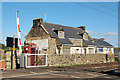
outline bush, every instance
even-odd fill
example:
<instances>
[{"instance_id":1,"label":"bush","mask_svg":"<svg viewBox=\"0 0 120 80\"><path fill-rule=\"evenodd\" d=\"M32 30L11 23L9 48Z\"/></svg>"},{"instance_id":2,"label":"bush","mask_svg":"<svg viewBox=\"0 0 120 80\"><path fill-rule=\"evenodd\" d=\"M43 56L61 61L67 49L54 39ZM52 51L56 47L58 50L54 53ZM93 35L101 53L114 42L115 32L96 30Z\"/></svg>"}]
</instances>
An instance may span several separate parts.
<instances>
[{"instance_id":1,"label":"bush","mask_svg":"<svg viewBox=\"0 0 120 80\"><path fill-rule=\"evenodd\" d=\"M115 61L118 61L116 62L120 61L118 57L115 57Z\"/></svg>"}]
</instances>

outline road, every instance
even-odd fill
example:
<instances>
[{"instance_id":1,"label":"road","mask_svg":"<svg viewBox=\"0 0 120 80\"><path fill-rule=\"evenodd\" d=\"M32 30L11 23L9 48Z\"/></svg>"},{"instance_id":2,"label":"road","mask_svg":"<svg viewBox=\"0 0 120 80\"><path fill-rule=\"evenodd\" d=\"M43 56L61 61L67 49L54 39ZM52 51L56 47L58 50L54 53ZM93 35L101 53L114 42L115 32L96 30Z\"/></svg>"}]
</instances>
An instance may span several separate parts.
<instances>
[{"instance_id":1,"label":"road","mask_svg":"<svg viewBox=\"0 0 120 80\"><path fill-rule=\"evenodd\" d=\"M120 69L115 69L107 71L101 72L103 71L100 71L101 68L95 66L91 68L92 67L88 68L85 68L77 66L78 67L63 67L47 68L42 68L26 69L10 70L6 70L2 72L2 77L3 79L1 80L22 80L20 79L25 80L49 80L47 79L51 80L55 79L56 80L120 80Z\"/></svg>"}]
</instances>

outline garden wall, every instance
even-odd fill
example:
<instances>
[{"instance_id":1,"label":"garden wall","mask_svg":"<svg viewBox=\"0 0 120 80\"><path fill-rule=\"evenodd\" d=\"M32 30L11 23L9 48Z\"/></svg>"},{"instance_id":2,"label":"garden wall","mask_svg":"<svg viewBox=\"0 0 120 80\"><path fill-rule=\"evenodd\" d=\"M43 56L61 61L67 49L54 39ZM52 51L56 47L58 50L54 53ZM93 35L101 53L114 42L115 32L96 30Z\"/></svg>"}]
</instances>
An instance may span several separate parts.
<instances>
[{"instance_id":1,"label":"garden wall","mask_svg":"<svg viewBox=\"0 0 120 80\"><path fill-rule=\"evenodd\" d=\"M114 55L104 54L54 54L52 55L48 55L47 58L47 65L51 66L55 66L68 65L83 64L90 64L101 63L114 62Z\"/></svg>"}]
</instances>

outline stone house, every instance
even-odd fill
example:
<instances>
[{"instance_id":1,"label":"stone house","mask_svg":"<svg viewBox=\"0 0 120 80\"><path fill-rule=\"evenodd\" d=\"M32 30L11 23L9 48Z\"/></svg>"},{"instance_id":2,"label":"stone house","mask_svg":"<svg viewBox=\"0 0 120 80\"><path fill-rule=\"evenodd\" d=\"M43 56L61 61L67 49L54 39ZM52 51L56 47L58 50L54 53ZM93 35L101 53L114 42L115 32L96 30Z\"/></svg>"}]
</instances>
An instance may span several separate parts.
<instances>
[{"instance_id":1,"label":"stone house","mask_svg":"<svg viewBox=\"0 0 120 80\"><path fill-rule=\"evenodd\" d=\"M43 19L39 18L38 19L34 19L33 21L33 25L31 29L25 38L26 38L26 42L32 42L36 44L37 44L37 49L40 55L41 54L45 54L43 53L50 54L96 54L94 53L98 54L99 53L106 54L112 52L110 53L114 53L114 49L112 45L105 41L103 38L99 39L95 39L90 36L85 30L85 26L76 27L76 28L74 27L64 26L56 24L49 23L45 22L43 22Z\"/></svg>"}]
</instances>

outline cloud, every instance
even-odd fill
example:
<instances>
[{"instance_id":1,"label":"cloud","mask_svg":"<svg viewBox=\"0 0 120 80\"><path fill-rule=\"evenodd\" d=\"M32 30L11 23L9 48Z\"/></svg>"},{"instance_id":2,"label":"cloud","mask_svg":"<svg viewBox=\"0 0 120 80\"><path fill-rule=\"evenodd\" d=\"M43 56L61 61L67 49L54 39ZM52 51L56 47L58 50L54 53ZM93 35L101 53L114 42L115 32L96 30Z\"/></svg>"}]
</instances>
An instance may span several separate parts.
<instances>
[{"instance_id":1,"label":"cloud","mask_svg":"<svg viewBox=\"0 0 120 80\"><path fill-rule=\"evenodd\" d=\"M116 32L109 32L107 33L106 34L106 35L111 36L118 36L118 33Z\"/></svg>"},{"instance_id":2,"label":"cloud","mask_svg":"<svg viewBox=\"0 0 120 80\"><path fill-rule=\"evenodd\" d=\"M24 37L25 35L26 37L27 33L23 32L21 32Z\"/></svg>"},{"instance_id":3,"label":"cloud","mask_svg":"<svg viewBox=\"0 0 120 80\"><path fill-rule=\"evenodd\" d=\"M88 30L87 31L88 33L93 36L118 36L118 33L116 32L110 32L104 33L96 32Z\"/></svg>"},{"instance_id":4,"label":"cloud","mask_svg":"<svg viewBox=\"0 0 120 80\"><path fill-rule=\"evenodd\" d=\"M0 43L5 43L5 39L4 41L1 37L0 39Z\"/></svg>"},{"instance_id":5,"label":"cloud","mask_svg":"<svg viewBox=\"0 0 120 80\"><path fill-rule=\"evenodd\" d=\"M86 31L92 36L103 36L103 33L96 32L88 30Z\"/></svg>"},{"instance_id":6,"label":"cloud","mask_svg":"<svg viewBox=\"0 0 120 80\"><path fill-rule=\"evenodd\" d=\"M96 32L88 30L87 32L93 37L98 37L96 38L100 37L98 38L102 37L100 38L105 38L106 41L112 44L112 45L117 47L120 42L117 41L119 41L118 38L118 33L116 32L110 32L104 33Z\"/></svg>"}]
</instances>

